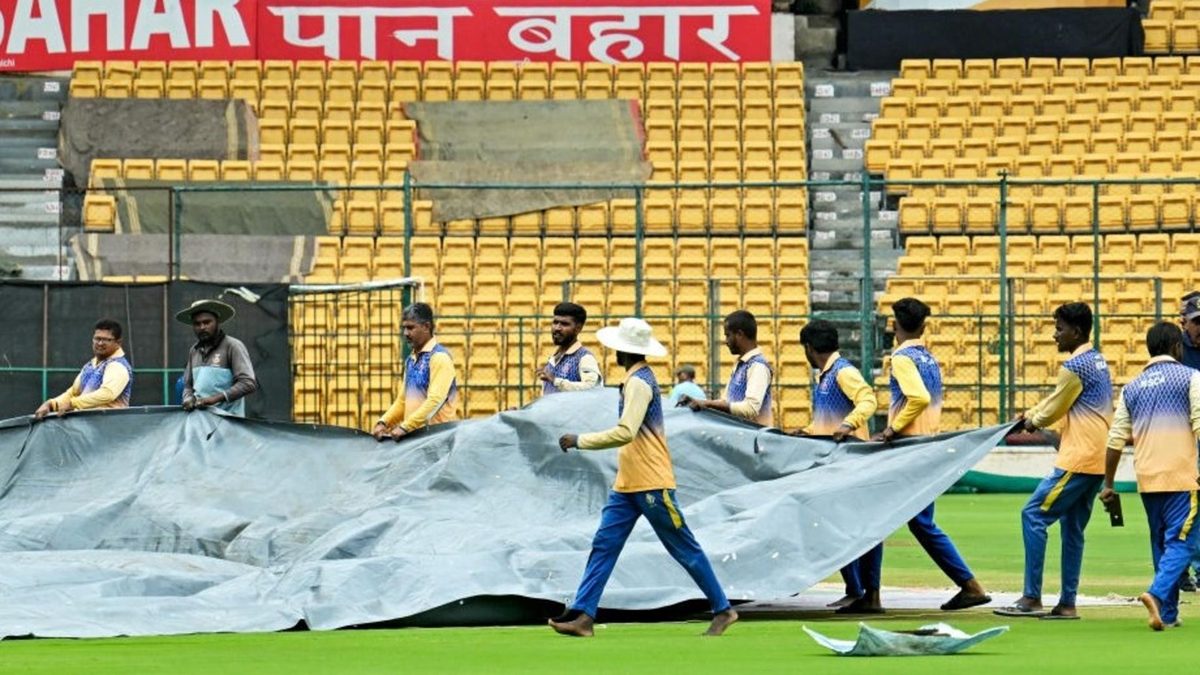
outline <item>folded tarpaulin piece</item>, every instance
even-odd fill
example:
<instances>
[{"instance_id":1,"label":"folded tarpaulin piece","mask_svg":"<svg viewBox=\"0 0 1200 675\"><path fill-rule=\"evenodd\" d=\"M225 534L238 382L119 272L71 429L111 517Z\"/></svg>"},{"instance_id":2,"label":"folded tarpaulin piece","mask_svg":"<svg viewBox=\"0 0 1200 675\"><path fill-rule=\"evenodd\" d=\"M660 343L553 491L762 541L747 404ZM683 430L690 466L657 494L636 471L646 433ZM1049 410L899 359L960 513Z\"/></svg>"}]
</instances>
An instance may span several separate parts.
<instances>
[{"instance_id":1,"label":"folded tarpaulin piece","mask_svg":"<svg viewBox=\"0 0 1200 675\"><path fill-rule=\"evenodd\" d=\"M76 98L71 97L62 111L59 141L59 156L61 165L74 176L75 185L88 186L91 160L99 158L120 159L165 159L244 160L258 157L258 124L252 108L244 100Z\"/></svg>"},{"instance_id":2,"label":"folded tarpaulin piece","mask_svg":"<svg viewBox=\"0 0 1200 675\"><path fill-rule=\"evenodd\" d=\"M616 423L617 394L609 389L550 395L523 409L420 431L398 443L380 442L356 430L245 419L162 407L76 413L35 423L28 417L0 422L0 635L92 636L281 630L302 622L318 630L398 619L419 622L438 609L441 623L495 623L504 619L453 614L483 599L539 611L571 600L615 472L616 451L559 451L560 434L596 431ZM778 599L808 588L884 539L948 488L1004 436L1006 426L899 442L892 447L793 437L716 414L672 408L664 415L684 514L731 599ZM703 598L643 521L635 528L601 602L604 609L651 610Z\"/></svg>"},{"instance_id":3,"label":"folded tarpaulin piece","mask_svg":"<svg viewBox=\"0 0 1200 675\"><path fill-rule=\"evenodd\" d=\"M419 185L421 198L433 200L432 218L436 222L517 215L556 207L581 205L621 198L633 200L636 193L627 187L644 184L654 167L646 161L640 109L634 100L551 100L547 101L467 101L406 103L404 115L418 123L418 159L408 167Z\"/></svg>"},{"instance_id":4,"label":"folded tarpaulin piece","mask_svg":"<svg viewBox=\"0 0 1200 675\"><path fill-rule=\"evenodd\" d=\"M874 628L860 622L858 638L853 641L829 638L805 626L803 630L819 644L842 656L913 656L946 655L958 653L984 641L1008 631L1008 626L1000 626L969 635L944 623L927 625L910 632L894 632Z\"/></svg>"},{"instance_id":5,"label":"folded tarpaulin piece","mask_svg":"<svg viewBox=\"0 0 1200 675\"><path fill-rule=\"evenodd\" d=\"M172 192L179 183L171 181L101 178L93 182L94 189L114 197L116 202L115 232L119 234L172 234L176 231L185 234L283 236L303 235L319 236L329 233L335 202L335 193L325 182L245 181L210 182L189 186L197 191Z\"/></svg>"}]
</instances>

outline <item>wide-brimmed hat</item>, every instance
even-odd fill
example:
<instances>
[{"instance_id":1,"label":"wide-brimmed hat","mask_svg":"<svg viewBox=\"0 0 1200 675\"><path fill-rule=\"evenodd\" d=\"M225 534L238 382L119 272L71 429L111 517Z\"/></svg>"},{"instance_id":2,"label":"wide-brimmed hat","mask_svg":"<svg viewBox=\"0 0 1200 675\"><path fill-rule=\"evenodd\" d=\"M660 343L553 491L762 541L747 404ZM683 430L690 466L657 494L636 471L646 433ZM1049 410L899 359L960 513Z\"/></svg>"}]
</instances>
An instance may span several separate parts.
<instances>
[{"instance_id":1,"label":"wide-brimmed hat","mask_svg":"<svg viewBox=\"0 0 1200 675\"><path fill-rule=\"evenodd\" d=\"M653 337L651 326L645 321L639 318L629 317L621 320L618 326L610 326L599 329L596 334L597 340L606 347L617 351L645 356L660 357L667 354L667 348Z\"/></svg>"},{"instance_id":2,"label":"wide-brimmed hat","mask_svg":"<svg viewBox=\"0 0 1200 675\"><path fill-rule=\"evenodd\" d=\"M1190 320L1200 315L1200 292L1192 292L1182 298L1181 316L1185 320Z\"/></svg>"},{"instance_id":3,"label":"wide-brimmed hat","mask_svg":"<svg viewBox=\"0 0 1200 675\"><path fill-rule=\"evenodd\" d=\"M233 318L236 313L233 307L221 301L208 299L202 299L194 302L187 308L178 312L175 317L178 322L192 325L194 314L202 312L210 313L216 316L218 323L224 323Z\"/></svg>"}]
</instances>

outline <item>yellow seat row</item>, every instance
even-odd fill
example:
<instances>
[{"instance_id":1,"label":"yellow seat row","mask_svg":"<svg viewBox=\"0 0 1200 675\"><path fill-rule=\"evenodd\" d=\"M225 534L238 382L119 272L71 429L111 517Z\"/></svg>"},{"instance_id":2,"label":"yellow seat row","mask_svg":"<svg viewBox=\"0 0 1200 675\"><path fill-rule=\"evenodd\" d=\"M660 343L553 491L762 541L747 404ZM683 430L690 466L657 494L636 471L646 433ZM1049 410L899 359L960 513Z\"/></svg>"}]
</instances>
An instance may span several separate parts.
<instances>
[{"instance_id":1,"label":"yellow seat row","mask_svg":"<svg viewBox=\"0 0 1200 675\"><path fill-rule=\"evenodd\" d=\"M909 117L936 117L943 116L965 118L974 116L991 117L1017 116L1028 117L1076 114L1097 115L1107 113L1127 114L1140 112L1157 113L1194 113L1198 105L1198 94L1193 90L1178 91L1157 90L1153 91L1107 91L1070 94L1031 94L960 96L925 96L909 98L892 95L881 102L880 117L886 119L899 119ZM1200 76L1196 76L1196 81L1187 86L1200 87Z\"/></svg>"},{"instance_id":2,"label":"yellow seat row","mask_svg":"<svg viewBox=\"0 0 1200 675\"><path fill-rule=\"evenodd\" d=\"M899 119L876 119L873 125L871 139L876 140L910 140L975 138L990 139L1004 136L1020 138L1033 135L1045 136L1110 134L1119 135L1129 132L1176 132L1187 134L1200 129L1196 115L1188 113L1115 113L1111 114L1076 114L1061 116L1042 115L1030 117L1001 116L949 117L933 118L916 116Z\"/></svg>"},{"instance_id":3,"label":"yellow seat row","mask_svg":"<svg viewBox=\"0 0 1200 675\"><path fill-rule=\"evenodd\" d=\"M997 231L999 220L999 209L994 200L986 197L969 197L965 200L956 196L928 199L907 196L900 202L899 225L900 233L993 233ZM1184 229L1194 223L1196 194L1139 195L1125 196L1100 196L1098 214L1100 229L1157 230L1161 228ZM1091 231L1093 226L1093 199L1085 196L1060 197L1054 196L1038 196L1027 199L1011 199L1007 206L1006 220L1008 231L1037 233L1082 232Z\"/></svg>"},{"instance_id":4,"label":"yellow seat row","mask_svg":"<svg viewBox=\"0 0 1200 675\"><path fill-rule=\"evenodd\" d=\"M1152 19L1143 20L1142 25L1144 36L1144 49L1149 53L1185 53L1200 50L1200 21L1193 19L1160 20Z\"/></svg>"},{"instance_id":5,"label":"yellow seat row","mask_svg":"<svg viewBox=\"0 0 1200 675\"><path fill-rule=\"evenodd\" d=\"M1170 74L1195 71L1200 74L1200 61L1190 57L1185 61L1182 57L1160 57L1156 59L1145 57L1066 58L1033 57L1025 58L973 59L905 59L901 61L899 77L909 79L985 79L993 77L1015 79L1026 77L1071 77Z\"/></svg>"},{"instance_id":6,"label":"yellow seat row","mask_svg":"<svg viewBox=\"0 0 1200 675\"><path fill-rule=\"evenodd\" d=\"M890 83L890 97L906 99L934 98L932 99L1029 96L1042 97L1069 97L1123 93L1148 94L1191 88L1200 78L1200 72L1186 72L1177 74L1098 76L1029 77L1016 79L999 78L946 80L894 78Z\"/></svg>"},{"instance_id":7,"label":"yellow seat row","mask_svg":"<svg viewBox=\"0 0 1200 675\"><path fill-rule=\"evenodd\" d=\"M1096 153L1069 138L1065 144L1048 137L946 140L882 142L868 142L866 149L866 166L872 173L884 173L890 182L900 182L912 178L968 178L977 176L995 179L1001 171L1025 177L1052 176L1066 178L1101 177L1110 174L1150 173L1163 174L1181 173L1180 179L1196 175L1195 169L1200 158L1200 142L1190 151L1191 144L1157 143L1154 137L1131 134L1122 139L1123 145L1117 148L1095 142Z\"/></svg>"}]
</instances>

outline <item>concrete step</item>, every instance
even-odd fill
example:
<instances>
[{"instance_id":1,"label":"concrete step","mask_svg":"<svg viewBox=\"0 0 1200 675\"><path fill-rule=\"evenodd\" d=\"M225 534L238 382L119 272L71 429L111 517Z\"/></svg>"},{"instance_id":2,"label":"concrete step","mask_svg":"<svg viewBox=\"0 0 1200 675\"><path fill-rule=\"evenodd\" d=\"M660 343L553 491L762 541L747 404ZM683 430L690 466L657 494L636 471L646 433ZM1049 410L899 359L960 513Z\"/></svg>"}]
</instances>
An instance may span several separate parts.
<instances>
[{"instance_id":1,"label":"concrete step","mask_svg":"<svg viewBox=\"0 0 1200 675\"><path fill-rule=\"evenodd\" d=\"M808 116L815 121L823 123L837 123L842 120L825 119L823 115L836 114L865 113L878 113L880 106L880 100L872 97L839 97L837 98L813 98L808 100L807 105Z\"/></svg>"},{"instance_id":2,"label":"concrete step","mask_svg":"<svg viewBox=\"0 0 1200 675\"><path fill-rule=\"evenodd\" d=\"M46 145L39 143L37 139L22 138L19 142L14 142L18 139L0 139L0 159L49 161L57 163L57 151L54 145Z\"/></svg>"},{"instance_id":3,"label":"concrete step","mask_svg":"<svg viewBox=\"0 0 1200 675\"><path fill-rule=\"evenodd\" d=\"M806 93L812 99L853 98L882 98L890 95L892 73L872 73L860 79L848 79L840 76L824 77L819 76L811 77L806 77Z\"/></svg>"},{"instance_id":4,"label":"concrete step","mask_svg":"<svg viewBox=\"0 0 1200 675\"><path fill-rule=\"evenodd\" d=\"M846 173L847 172L861 172L864 168L864 161L861 157L856 159L852 158L848 159L836 154L834 158L825 159L823 156L813 155L810 167L811 170L825 171Z\"/></svg>"},{"instance_id":5,"label":"concrete step","mask_svg":"<svg viewBox=\"0 0 1200 675\"><path fill-rule=\"evenodd\" d=\"M24 134L33 133L44 133L48 132L57 133L60 125L58 120L54 120L19 118L0 118L0 134L5 133L20 133Z\"/></svg>"},{"instance_id":6,"label":"concrete step","mask_svg":"<svg viewBox=\"0 0 1200 675\"><path fill-rule=\"evenodd\" d=\"M54 77L32 76L27 77L11 76L9 77L0 77L0 101L52 101L65 102L68 95L69 77Z\"/></svg>"},{"instance_id":7,"label":"concrete step","mask_svg":"<svg viewBox=\"0 0 1200 675\"><path fill-rule=\"evenodd\" d=\"M57 101L0 101L0 119L28 119L52 121L57 120L61 112L61 104Z\"/></svg>"},{"instance_id":8,"label":"concrete step","mask_svg":"<svg viewBox=\"0 0 1200 675\"><path fill-rule=\"evenodd\" d=\"M816 181L832 180L843 181L860 182L862 178L862 170L847 171L843 170L830 170L827 168L820 169L810 169L809 174L810 179Z\"/></svg>"},{"instance_id":9,"label":"concrete step","mask_svg":"<svg viewBox=\"0 0 1200 675\"><path fill-rule=\"evenodd\" d=\"M51 229L57 235L57 227L60 221L60 214L47 212L45 210L21 211L11 212L7 209L0 209L0 245L4 245L15 241L8 238L7 230L34 230Z\"/></svg>"},{"instance_id":10,"label":"concrete step","mask_svg":"<svg viewBox=\"0 0 1200 675\"><path fill-rule=\"evenodd\" d=\"M60 267L56 262L41 264L28 264L22 259L19 263L22 267L22 272L19 278L42 281L67 281L75 279L73 266L65 264Z\"/></svg>"},{"instance_id":11,"label":"concrete step","mask_svg":"<svg viewBox=\"0 0 1200 675\"><path fill-rule=\"evenodd\" d=\"M46 169L56 169L61 168L57 159L41 159L34 157L32 158L0 158L0 174L22 174L32 177L45 175Z\"/></svg>"},{"instance_id":12,"label":"concrete step","mask_svg":"<svg viewBox=\"0 0 1200 675\"><path fill-rule=\"evenodd\" d=\"M10 213L18 209L44 211L50 212L44 205L53 204L57 205L61 203L57 192L41 193L19 192L15 193L0 191L0 214Z\"/></svg>"},{"instance_id":13,"label":"concrete step","mask_svg":"<svg viewBox=\"0 0 1200 675\"><path fill-rule=\"evenodd\" d=\"M49 174L40 174L40 178L27 174L0 174L0 190L16 190L29 189L36 190L60 188L62 184L62 174L57 172Z\"/></svg>"},{"instance_id":14,"label":"concrete step","mask_svg":"<svg viewBox=\"0 0 1200 675\"><path fill-rule=\"evenodd\" d=\"M809 141L809 150L812 160L829 159L850 159L858 161L861 168L864 157L865 144L868 138L862 133L867 131L864 127L863 132L857 133L842 131L838 131L830 133L816 133ZM813 131L820 132L820 128Z\"/></svg>"}]
</instances>

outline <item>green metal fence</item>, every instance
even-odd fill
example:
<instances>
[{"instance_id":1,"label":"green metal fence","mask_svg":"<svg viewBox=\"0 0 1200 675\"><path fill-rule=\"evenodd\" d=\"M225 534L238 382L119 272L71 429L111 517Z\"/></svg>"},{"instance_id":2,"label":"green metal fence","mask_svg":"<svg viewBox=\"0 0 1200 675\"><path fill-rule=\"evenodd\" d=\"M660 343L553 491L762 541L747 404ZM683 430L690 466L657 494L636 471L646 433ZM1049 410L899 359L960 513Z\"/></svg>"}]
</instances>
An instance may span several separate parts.
<instances>
[{"instance_id":1,"label":"green metal fence","mask_svg":"<svg viewBox=\"0 0 1200 675\"><path fill-rule=\"evenodd\" d=\"M857 270L842 270L843 280L857 287L857 301L826 303L824 315L839 321L856 360L879 379L886 355L881 348L890 288L873 269L873 262L912 237L931 237L943 243L956 236L995 237L996 266L985 273L968 274L959 269L946 276L951 283L965 287L973 276L987 283L990 290L973 311L956 313L926 290L918 294L940 307L929 340L946 354L953 343L951 368L958 368L957 357L969 354L975 363L975 378L950 386L961 391L962 420L984 423L1010 417L1050 385L1054 372L1045 373L1037 359L1029 367L1024 357L1049 343L1050 300L1068 300L1067 293L1047 292L1058 286L1075 289L1069 298L1090 303L1095 317L1093 341L1107 353L1122 359L1137 348L1136 339L1149 322L1173 312L1171 292L1192 283L1191 274L1166 279L1166 270L1111 274L1102 265L1104 236L1131 232L1131 224L1110 222L1101 212L1101 196L1114 193L1194 191L1200 179L1074 180L1024 179L1000 175L996 180L883 180L864 174L856 180L562 185L417 185L407 174L403 184L315 188L349 197L354 194L400 195L403 206L403 230L332 234L350 239L361 236L403 238L403 271L412 275L426 254L413 241L503 238L516 242L520 238L585 240L594 238L631 243L630 275L618 279L577 271L564 281L562 297L571 297L590 285L618 283L628 298L617 312L597 312L604 321L626 312L675 322L693 319L704 323L703 364L709 388L719 389L730 366L720 342L719 318L735 305L754 304L743 292L733 304L721 288L734 278L713 274L664 276L648 269L647 252L663 240L739 241L743 251L758 250L756 242L774 241L777 253L786 242L811 241L809 259L821 259L807 222L781 222L776 214L783 195L803 194L817 202L818 193L847 194L861 214ZM465 230L431 224L417 211L423 190L435 188L513 190L536 188L630 190L635 195L632 222L607 221L599 230L584 231L579 225L560 231L546 225L533 232L482 224ZM508 387L496 395L498 405L520 405L536 394L536 383L525 381L526 363L545 358L547 297L541 294L533 311L486 315L444 313L443 319L466 335L482 335L499 322L506 356L515 340L520 358L512 370L504 358L502 377L484 387ZM923 189L974 192L994 199L996 218L990 229L961 221L950 226L931 222L925 228L895 227L886 214L895 215L897 197ZM1089 270L1014 271L1015 244L1030 236L1091 238ZM1010 228L1010 207L1043 190L1091 196L1090 223L1021 224ZM738 223L718 225L711 210L705 222L685 224L678 209L668 225L652 207L667 195L679 205L700 194L713 203L723 195L737 195ZM235 190L231 187L190 184L172 188L171 204L175 210L168 255L171 276L180 275L183 206L191 193ZM811 263L800 278L776 264L747 259L738 278L744 284L756 279L774 283L777 293L787 285L815 286ZM799 350L794 330L814 314L811 304L799 312L762 311L763 320L775 323L775 349ZM708 284L703 305L664 312L661 293L676 293L682 284ZM1160 219L1137 233L1192 233L1194 220L1190 207L1185 218ZM751 196L766 191L775 207L769 222L749 219ZM1141 293L1144 301L1137 311L1119 312L1118 299L1124 293ZM467 357L465 380L468 391L476 387ZM775 272L768 276L746 273L768 265ZM938 332L957 318L957 333ZM1121 348L1110 347L1109 322ZM1024 300L1046 294L1036 309ZM303 186L282 186L271 190L312 190ZM774 355L781 362L796 358L794 353ZM1050 286L1038 286L1037 278L1050 279ZM903 274L895 279L912 280L913 275Z\"/></svg>"}]
</instances>

